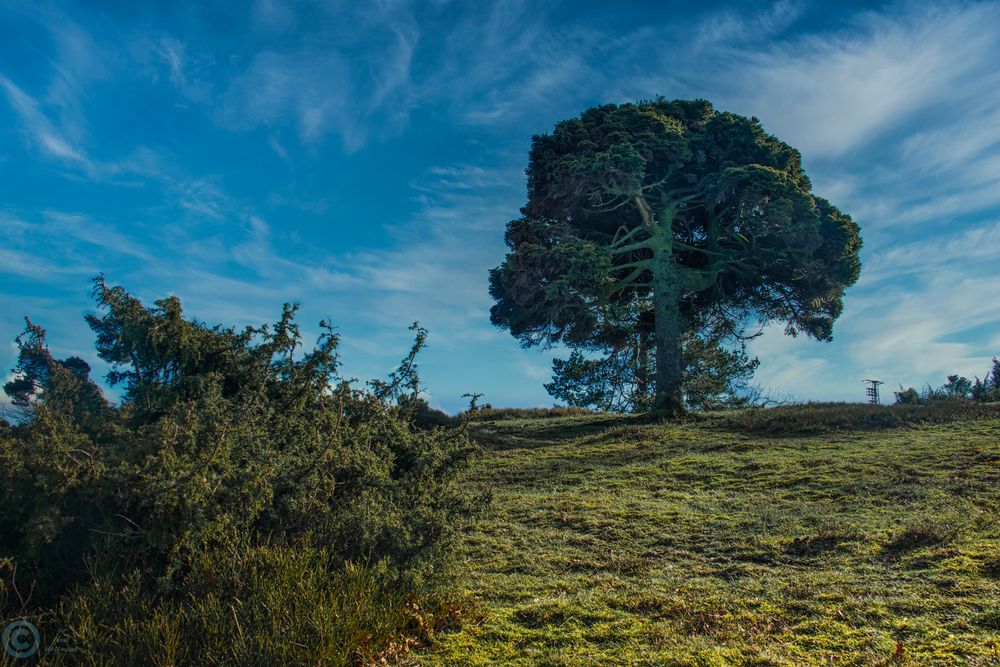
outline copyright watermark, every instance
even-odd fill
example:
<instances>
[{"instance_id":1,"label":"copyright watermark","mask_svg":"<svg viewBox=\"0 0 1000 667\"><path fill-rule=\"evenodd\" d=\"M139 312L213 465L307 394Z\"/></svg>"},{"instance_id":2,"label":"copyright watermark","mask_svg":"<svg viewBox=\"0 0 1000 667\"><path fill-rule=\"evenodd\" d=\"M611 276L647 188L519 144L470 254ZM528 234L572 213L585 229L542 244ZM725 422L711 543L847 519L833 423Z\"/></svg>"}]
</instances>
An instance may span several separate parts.
<instances>
[{"instance_id":1,"label":"copyright watermark","mask_svg":"<svg viewBox=\"0 0 1000 667\"><path fill-rule=\"evenodd\" d=\"M38 651L40 644L40 635L36 626L27 620L21 619L9 623L4 629L0 640L6 653L16 659L28 659Z\"/></svg>"},{"instance_id":2,"label":"copyright watermark","mask_svg":"<svg viewBox=\"0 0 1000 667\"><path fill-rule=\"evenodd\" d=\"M37 626L25 619L19 619L9 623L4 629L0 638L0 643L7 654L16 659L28 659L35 655L41 647L41 636ZM48 654L57 653L71 653L78 650L71 642L69 637L65 633L65 628L61 628L57 633L55 639L46 646L44 653Z\"/></svg>"}]
</instances>

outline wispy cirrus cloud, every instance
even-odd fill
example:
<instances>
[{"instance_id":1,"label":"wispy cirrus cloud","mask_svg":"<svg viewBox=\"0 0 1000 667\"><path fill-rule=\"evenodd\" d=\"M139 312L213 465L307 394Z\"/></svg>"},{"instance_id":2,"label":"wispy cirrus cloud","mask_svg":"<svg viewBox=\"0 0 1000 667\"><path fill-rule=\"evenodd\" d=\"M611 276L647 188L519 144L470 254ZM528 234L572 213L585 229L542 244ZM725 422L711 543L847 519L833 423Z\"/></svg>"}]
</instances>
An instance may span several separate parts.
<instances>
[{"instance_id":1,"label":"wispy cirrus cloud","mask_svg":"<svg viewBox=\"0 0 1000 667\"><path fill-rule=\"evenodd\" d=\"M73 167L81 169L88 174L96 174L96 167L89 157L79 148L73 144L42 110L39 101L27 93L9 79L0 74L0 85L10 105L20 118L23 132L27 141L45 157L54 159Z\"/></svg>"},{"instance_id":2,"label":"wispy cirrus cloud","mask_svg":"<svg viewBox=\"0 0 1000 667\"><path fill-rule=\"evenodd\" d=\"M697 60L690 60L683 50L665 49L657 67L620 88L629 96L676 90L711 98L722 108L761 118L767 126L804 152L808 159L839 158L862 145L903 126L933 109L946 109L956 96L964 98L984 93L984 73L997 74L993 65L999 38L981 27L1000 20L1000 7L994 4L937 6L928 4L902 4L880 11L861 12L842 25L827 32L796 33L770 40L799 15L785 3L776 3L770 12L787 20L775 20L772 31L747 31L747 40L717 40L711 53L697 53ZM752 25L753 19L723 18L723 26L735 20L739 26ZM718 17L709 16L703 21L717 26ZM948 90L948 100L940 93Z\"/></svg>"},{"instance_id":3,"label":"wispy cirrus cloud","mask_svg":"<svg viewBox=\"0 0 1000 667\"><path fill-rule=\"evenodd\" d=\"M392 306L373 308L371 316L384 325L399 317L427 320L439 336L458 339L482 330L488 321L489 298L487 287L487 269L499 263L504 253L503 228L506 221L517 209L523 177L515 166L488 168L465 164L434 166L411 184L417 208L412 217L388 229L395 242L392 247L351 253L345 258L372 291L369 298L386 299Z\"/></svg>"},{"instance_id":4,"label":"wispy cirrus cloud","mask_svg":"<svg viewBox=\"0 0 1000 667\"><path fill-rule=\"evenodd\" d=\"M937 235L916 241L894 245L872 253L868 259L869 265L862 275L860 285L878 287L898 280L903 277L931 273L944 266L960 266L972 274L990 271L1000 260L1000 221L977 226L972 226L955 232Z\"/></svg>"},{"instance_id":5,"label":"wispy cirrus cloud","mask_svg":"<svg viewBox=\"0 0 1000 667\"><path fill-rule=\"evenodd\" d=\"M244 130L263 125L269 127L283 126L293 119L301 143L313 144L330 134L339 136L346 151L354 152L364 145L376 128L381 135L398 131L404 126L413 103L411 72L414 54L420 35L418 25L404 4L387 4L378 11L365 13L356 8L338 7L337 21L305 36L289 48L263 50L255 54L247 66L234 75L216 103L215 119L227 128ZM293 21L293 9L273 3L257 3L256 19L276 29L278 23Z\"/></svg>"}]
</instances>

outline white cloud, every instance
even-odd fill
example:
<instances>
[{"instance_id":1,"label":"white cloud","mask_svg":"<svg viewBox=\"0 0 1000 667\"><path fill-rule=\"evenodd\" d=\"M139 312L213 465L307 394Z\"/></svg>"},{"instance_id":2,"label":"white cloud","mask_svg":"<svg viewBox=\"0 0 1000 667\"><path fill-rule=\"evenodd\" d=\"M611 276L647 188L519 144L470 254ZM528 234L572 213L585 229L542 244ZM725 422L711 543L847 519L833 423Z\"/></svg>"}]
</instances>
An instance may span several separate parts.
<instances>
[{"instance_id":1,"label":"white cloud","mask_svg":"<svg viewBox=\"0 0 1000 667\"><path fill-rule=\"evenodd\" d=\"M994 4L952 6L900 5L891 12L861 14L850 32L802 38L751 58L749 67L739 71L746 83L723 94L735 111L760 115L768 129L803 150L807 162L819 165L812 171L817 190L859 220L866 241L860 284L849 291L831 345L784 337L776 326L752 345L763 361L757 379L802 397L818 396L862 400L860 380L873 376L895 385L940 385L948 373L981 374L998 345L982 328L1000 325L1000 286L994 269L1000 257L1000 227L994 214L984 220L982 212L1000 208L1000 180L995 149L1000 139L1000 71L995 64L1000 38L983 27L1000 21L1000 7Z\"/></svg>"},{"instance_id":2,"label":"white cloud","mask_svg":"<svg viewBox=\"0 0 1000 667\"><path fill-rule=\"evenodd\" d=\"M979 226L969 227L959 232L951 232L908 243L892 245L884 250L872 253L867 260L859 285L878 287L910 274L930 274L939 270L944 266L961 267L970 274L981 273L990 274L1000 260L1000 221Z\"/></svg>"},{"instance_id":3,"label":"white cloud","mask_svg":"<svg viewBox=\"0 0 1000 667\"><path fill-rule=\"evenodd\" d=\"M603 74L587 63L601 48L610 49L609 38L597 30L573 24L548 25L551 7L523 2L497 2L484 12L481 6L472 5L450 29L442 50L433 64L418 81L420 98L447 100L457 120L480 125L510 124L526 117L545 116L580 96L581 91L598 89L604 80Z\"/></svg>"},{"instance_id":4,"label":"white cloud","mask_svg":"<svg viewBox=\"0 0 1000 667\"><path fill-rule=\"evenodd\" d=\"M525 375L531 380L534 381L547 382L551 380L552 376L551 368L543 366L524 360L521 366Z\"/></svg>"},{"instance_id":5,"label":"white cloud","mask_svg":"<svg viewBox=\"0 0 1000 667\"><path fill-rule=\"evenodd\" d=\"M266 50L256 53L245 69L230 79L228 87L218 101L214 118L226 128L244 130L260 126L274 127L295 124L301 143L314 145L331 133L339 136L347 152L357 151L374 135L379 138L393 133L404 127L414 102L411 77L412 62L420 31L404 5L387 5L374 12L342 7L332 24L305 36L290 48ZM274 19L279 6L274 3L258 3L255 9L264 22Z\"/></svg>"},{"instance_id":6,"label":"white cloud","mask_svg":"<svg viewBox=\"0 0 1000 667\"><path fill-rule=\"evenodd\" d=\"M213 181L206 179L180 180L167 179L172 182L172 189L177 196L179 205L187 210L200 215L218 220L222 219L231 213L232 203L228 196Z\"/></svg>"},{"instance_id":7,"label":"white cloud","mask_svg":"<svg viewBox=\"0 0 1000 667\"><path fill-rule=\"evenodd\" d=\"M0 89L20 120L21 129L29 144L44 158L64 168L69 176L85 176L89 181L127 186L141 185L150 180L172 191L184 207L207 216L218 218L222 216L218 202L224 197L212 184L204 180L183 179L171 174L155 151L139 146L129 155L117 160L107 161L94 158L81 146L71 142L43 110L42 103L0 73Z\"/></svg>"},{"instance_id":8,"label":"white cloud","mask_svg":"<svg viewBox=\"0 0 1000 667\"><path fill-rule=\"evenodd\" d=\"M720 107L761 118L768 129L802 150L808 159L841 157L890 130L921 116L921 112L953 103L954 99L983 93L983 71L995 73L996 35L982 27L1000 22L1000 9L994 4L936 7L929 5L899 6L887 11L861 13L851 24L828 34L808 34L762 45L750 44L722 45L700 63L687 63L672 50L664 59L664 65L679 58L681 62L664 68L670 79L656 74L640 77L636 89L646 89L645 95L679 84L692 94L712 98Z\"/></svg>"},{"instance_id":9,"label":"white cloud","mask_svg":"<svg viewBox=\"0 0 1000 667\"><path fill-rule=\"evenodd\" d=\"M59 267L53 266L42 258L29 253L8 248L0 248L0 266L2 266L2 273L26 278L39 279L45 278L59 272Z\"/></svg>"},{"instance_id":10,"label":"white cloud","mask_svg":"<svg viewBox=\"0 0 1000 667\"><path fill-rule=\"evenodd\" d=\"M369 317L382 325L390 325L395 321L420 319L450 345L487 332L491 338L495 334L487 319L491 303L487 287L488 269L501 261L504 253L503 225L517 209L521 177L515 168L489 169L458 164L430 168L425 178L411 185L418 193L418 210L412 219L389 230L395 242L391 248L349 253L344 261L370 290L368 301L372 306Z\"/></svg>"},{"instance_id":11,"label":"white cloud","mask_svg":"<svg viewBox=\"0 0 1000 667\"><path fill-rule=\"evenodd\" d=\"M711 14L701 19L695 29L690 44L685 44L685 48L690 48L697 55L711 53L720 48L730 48L735 44L742 44L758 42L775 37L795 23L804 13L805 7L802 3L781 0L753 14L748 14L725 10Z\"/></svg>"},{"instance_id":12,"label":"white cloud","mask_svg":"<svg viewBox=\"0 0 1000 667\"><path fill-rule=\"evenodd\" d=\"M84 244L97 247L110 254L135 258L145 261L153 260L153 253L139 241L131 238L111 225L93 220L90 216L54 211L43 211L43 218L46 229L45 233L54 237L71 238Z\"/></svg>"},{"instance_id":13,"label":"white cloud","mask_svg":"<svg viewBox=\"0 0 1000 667\"><path fill-rule=\"evenodd\" d=\"M997 339L966 333L985 326L1000 326L1000 278L990 267L981 272L947 260L947 255L937 264L930 256L918 280L900 280L900 276L910 270L919 255L916 251L903 253L893 269L891 264L877 281L847 296L844 315L835 327L834 343L819 343L806 338L787 339L778 326L769 328L762 338L753 342L750 349L762 359L757 381L803 398L820 396L861 401L860 380L873 376L892 385L941 385L948 374L980 375L992 356L1000 353ZM995 265L992 261L977 266L988 267ZM953 253L960 243L947 250Z\"/></svg>"},{"instance_id":14,"label":"white cloud","mask_svg":"<svg viewBox=\"0 0 1000 667\"><path fill-rule=\"evenodd\" d=\"M290 157L287 151L275 135L271 135L268 139L268 143L272 150L283 160L290 165L291 163Z\"/></svg>"},{"instance_id":15,"label":"white cloud","mask_svg":"<svg viewBox=\"0 0 1000 667\"><path fill-rule=\"evenodd\" d=\"M186 45L172 36L163 36L152 44L151 49L169 69L169 80L181 93L188 100L203 102L209 101L211 93L211 85L190 72L191 64Z\"/></svg>"},{"instance_id":16,"label":"white cloud","mask_svg":"<svg viewBox=\"0 0 1000 667\"><path fill-rule=\"evenodd\" d=\"M334 124L346 124L347 89L348 85L347 65L338 54L322 53L291 55L267 52L257 55L245 73L233 80L225 94L217 118L226 126L235 129L248 129L260 124L272 126L284 122L290 117L296 120L300 138L307 142L321 136Z\"/></svg>"},{"instance_id":17,"label":"white cloud","mask_svg":"<svg viewBox=\"0 0 1000 667\"><path fill-rule=\"evenodd\" d=\"M41 110L39 102L3 75L0 75L0 87L4 92L10 105L17 113L21 120L23 129L27 138L42 154L79 168L88 173L95 172L93 163L83 152L68 141Z\"/></svg>"}]
</instances>

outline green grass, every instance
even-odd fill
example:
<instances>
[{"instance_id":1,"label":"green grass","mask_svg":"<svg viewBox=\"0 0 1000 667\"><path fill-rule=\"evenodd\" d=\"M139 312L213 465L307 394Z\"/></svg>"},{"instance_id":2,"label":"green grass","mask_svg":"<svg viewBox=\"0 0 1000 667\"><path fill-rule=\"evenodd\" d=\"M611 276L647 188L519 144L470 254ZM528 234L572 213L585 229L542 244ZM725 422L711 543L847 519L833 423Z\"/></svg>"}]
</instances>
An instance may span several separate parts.
<instances>
[{"instance_id":1,"label":"green grass","mask_svg":"<svg viewBox=\"0 0 1000 667\"><path fill-rule=\"evenodd\" d=\"M856 406L807 406L793 409L707 416L679 425L655 425L624 416L540 414L474 422L473 430L485 449L469 483L494 494L491 512L461 544L467 575L457 583L479 613L458 628L439 634L418 660L425 665L1000 665L1000 409L978 409L969 415L946 406L918 411Z\"/></svg>"}]
</instances>

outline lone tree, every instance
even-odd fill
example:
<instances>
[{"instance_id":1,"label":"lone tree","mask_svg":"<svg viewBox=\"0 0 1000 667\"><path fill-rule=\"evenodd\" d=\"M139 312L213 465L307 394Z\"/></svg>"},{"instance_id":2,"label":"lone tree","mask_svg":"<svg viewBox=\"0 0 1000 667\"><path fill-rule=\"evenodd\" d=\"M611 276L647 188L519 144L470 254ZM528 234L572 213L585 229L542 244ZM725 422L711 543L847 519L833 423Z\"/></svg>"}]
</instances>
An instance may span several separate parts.
<instances>
[{"instance_id":1,"label":"lone tree","mask_svg":"<svg viewBox=\"0 0 1000 667\"><path fill-rule=\"evenodd\" d=\"M738 333L747 322L785 322L788 335L804 333L819 340L831 340L833 323L842 311L842 293L859 278L861 241L856 223L825 200L812 194L798 151L765 132L757 119L714 110L709 101L670 101L660 98L651 102L593 107L577 118L558 123L553 133L533 137L528 166L528 200L521 217L508 223L505 237L511 251L490 276L490 291L495 300L490 319L529 346L562 343L575 348L613 347L627 321L638 331L650 320L654 336L636 336L643 358L652 353L655 361L654 410L672 416L684 412L682 339L693 330Z\"/></svg>"}]
</instances>

